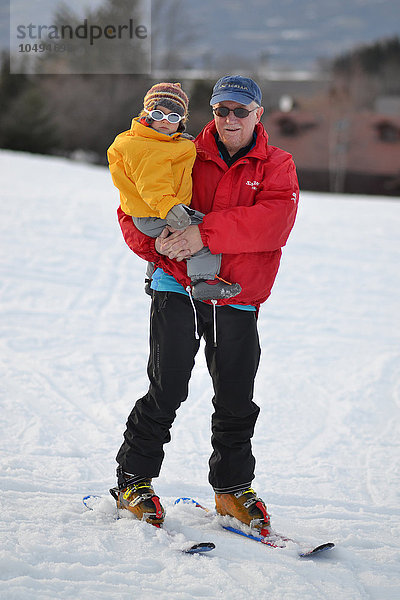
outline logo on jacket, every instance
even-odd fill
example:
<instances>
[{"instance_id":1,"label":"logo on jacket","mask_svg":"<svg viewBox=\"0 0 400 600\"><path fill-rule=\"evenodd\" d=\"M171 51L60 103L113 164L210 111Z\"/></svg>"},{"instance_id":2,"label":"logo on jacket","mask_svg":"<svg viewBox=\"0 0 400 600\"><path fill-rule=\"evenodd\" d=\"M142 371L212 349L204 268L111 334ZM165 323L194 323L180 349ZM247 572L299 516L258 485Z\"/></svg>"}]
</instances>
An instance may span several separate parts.
<instances>
[{"instance_id":1,"label":"logo on jacket","mask_svg":"<svg viewBox=\"0 0 400 600\"><path fill-rule=\"evenodd\" d=\"M246 181L246 185L251 186L252 189L257 190L257 188L260 184L260 182L256 181L248 181L250 180Z\"/></svg>"}]
</instances>

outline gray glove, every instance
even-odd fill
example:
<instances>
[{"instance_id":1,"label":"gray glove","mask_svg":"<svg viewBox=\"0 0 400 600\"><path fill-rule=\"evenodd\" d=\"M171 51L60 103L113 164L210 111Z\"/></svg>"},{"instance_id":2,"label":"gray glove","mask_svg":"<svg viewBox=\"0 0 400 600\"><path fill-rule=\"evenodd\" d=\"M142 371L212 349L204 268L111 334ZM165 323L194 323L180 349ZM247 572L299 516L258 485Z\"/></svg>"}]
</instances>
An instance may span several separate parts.
<instances>
[{"instance_id":1,"label":"gray glove","mask_svg":"<svg viewBox=\"0 0 400 600\"><path fill-rule=\"evenodd\" d=\"M184 229L191 224L190 212L193 212L183 204L179 204L172 207L169 211L166 216L166 221L169 226L176 230Z\"/></svg>"},{"instance_id":2,"label":"gray glove","mask_svg":"<svg viewBox=\"0 0 400 600\"><path fill-rule=\"evenodd\" d=\"M181 134L181 138L187 139L193 141L195 140L195 137L192 135L188 133L185 132Z\"/></svg>"}]
</instances>

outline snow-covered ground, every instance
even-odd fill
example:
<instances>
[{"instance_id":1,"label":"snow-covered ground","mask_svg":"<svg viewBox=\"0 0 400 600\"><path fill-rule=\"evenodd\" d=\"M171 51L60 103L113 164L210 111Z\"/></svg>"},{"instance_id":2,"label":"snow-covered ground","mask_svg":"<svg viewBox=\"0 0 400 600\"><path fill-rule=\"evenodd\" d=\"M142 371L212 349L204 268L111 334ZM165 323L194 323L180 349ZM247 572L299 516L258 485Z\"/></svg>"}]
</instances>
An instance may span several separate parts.
<instances>
[{"instance_id":1,"label":"snow-covered ground","mask_svg":"<svg viewBox=\"0 0 400 600\"><path fill-rule=\"evenodd\" d=\"M146 391L149 298L142 292L144 265L124 244L116 219L117 195L106 168L82 165L65 160L1 151L0 278L1 336L0 447L0 597L6 599L109 599L153 598L171 600L261 598L299 600L400 599L399 452L400 354L400 201L303 193L298 220L286 250L274 292L262 309L259 322L263 353L256 388L256 400L262 408L254 442L257 465L256 491L267 501L276 529L298 538L336 542L336 549L316 560L298 560L294 547L275 551L225 532L195 508L172 504L176 496L192 496L213 507L212 491L207 482L207 462L210 451L209 432L212 393L204 358L199 354L188 400L179 412L160 478L155 483L167 509L167 526L190 539L215 541L216 549L206 556L181 555L165 533L128 517L114 521L112 500L107 498L107 488L114 484L115 460L127 416L135 399ZM90 492L105 495L101 510L90 512L82 507L82 496Z\"/></svg>"}]
</instances>

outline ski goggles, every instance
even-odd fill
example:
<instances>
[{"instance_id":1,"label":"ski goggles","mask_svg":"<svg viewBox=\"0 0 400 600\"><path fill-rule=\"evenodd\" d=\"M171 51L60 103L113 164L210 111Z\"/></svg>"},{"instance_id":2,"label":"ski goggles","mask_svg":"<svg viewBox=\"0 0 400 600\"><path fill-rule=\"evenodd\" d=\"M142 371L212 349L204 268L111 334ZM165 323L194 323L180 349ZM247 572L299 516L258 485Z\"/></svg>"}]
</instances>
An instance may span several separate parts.
<instances>
[{"instance_id":1,"label":"ski goggles","mask_svg":"<svg viewBox=\"0 0 400 600\"><path fill-rule=\"evenodd\" d=\"M156 121L161 121L165 119L168 120L169 123L174 124L179 123L184 117L180 115L177 113L170 113L166 114L161 111L162 110L156 109L150 111L146 109L144 109L145 111L150 117L151 118Z\"/></svg>"},{"instance_id":2,"label":"ski goggles","mask_svg":"<svg viewBox=\"0 0 400 600\"><path fill-rule=\"evenodd\" d=\"M223 118L228 116L230 112L233 112L236 117L242 119L248 117L248 115L259 107L255 107L254 109L250 110L241 107L237 107L233 109L229 109L228 107L224 106L213 108L214 114L218 116Z\"/></svg>"}]
</instances>

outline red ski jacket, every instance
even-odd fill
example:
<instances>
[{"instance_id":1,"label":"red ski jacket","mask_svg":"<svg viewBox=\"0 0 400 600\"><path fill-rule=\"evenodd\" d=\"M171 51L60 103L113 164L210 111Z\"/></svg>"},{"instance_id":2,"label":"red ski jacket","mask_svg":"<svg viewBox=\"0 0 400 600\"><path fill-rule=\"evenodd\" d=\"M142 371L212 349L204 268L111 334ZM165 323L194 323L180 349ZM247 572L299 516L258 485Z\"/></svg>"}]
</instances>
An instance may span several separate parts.
<instances>
[{"instance_id":1,"label":"red ski jacket","mask_svg":"<svg viewBox=\"0 0 400 600\"><path fill-rule=\"evenodd\" d=\"M281 247L285 245L295 220L298 204L299 190L295 166L290 154L278 148L268 145L268 137L263 125L258 123L255 130L257 137L255 145L245 156L239 159L229 168L220 156L215 139L216 130L214 121L208 123L196 139L197 156L193 170L193 194L191 207L206 214L199 228L204 245L214 254L222 253L221 277L226 280L239 283L243 291L233 299L235 304L252 305L258 308L269 296L279 267L281 252ZM161 268L186 287L191 282L187 276L185 261L178 262L156 253L155 240L146 236L137 230L131 217L118 208L118 217L125 241L137 255ZM219 305L233 303L231 299L218 301Z\"/></svg>"}]
</instances>

